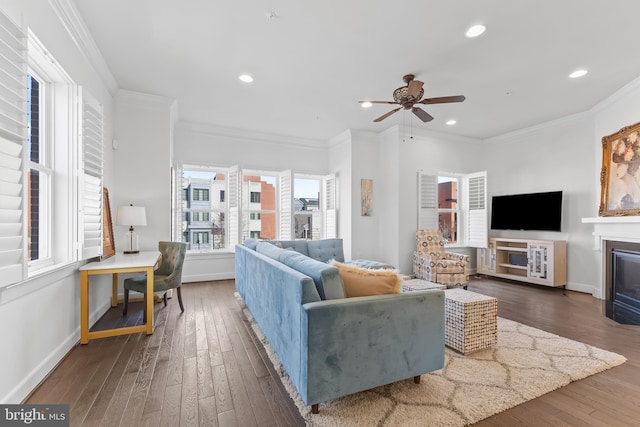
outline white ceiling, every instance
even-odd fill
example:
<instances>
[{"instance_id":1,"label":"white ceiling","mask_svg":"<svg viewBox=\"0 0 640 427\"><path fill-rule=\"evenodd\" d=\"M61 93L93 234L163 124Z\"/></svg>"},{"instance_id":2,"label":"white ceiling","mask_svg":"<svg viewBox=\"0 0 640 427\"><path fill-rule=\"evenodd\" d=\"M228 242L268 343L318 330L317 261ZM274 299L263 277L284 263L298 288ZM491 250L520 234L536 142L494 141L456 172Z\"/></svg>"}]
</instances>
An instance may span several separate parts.
<instances>
[{"instance_id":1,"label":"white ceiling","mask_svg":"<svg viewBox=\"0 0 640 427\"><path fill-rule=\"evenodd\" d=\"M474 138L487 138L587 110L639 76L640 0L518 0L438 0L268 0L218 1L210 0L74 0L120 88L178 99L180 120L326 141L349 128L379 132L397 123ZM425 97L466 95L466 102L423 106L436 119L424 124L409 112L401 111L378 124L371 121L395 106L378 104L367 110L360 107L358 100L392 100L392 90L404 84L401 77L411 72L424 83ZM475 22L487 25L487 33L475 39L465 38L464 31ZM568 79L568 74L581 67L590 72L580 79ZM241 83L237 76L249 72L256 80L251 84ZM445 121L454 118L458 124L446 127ZM270 11L278 17L268 20Z\"/></svg>"}]
</instances>

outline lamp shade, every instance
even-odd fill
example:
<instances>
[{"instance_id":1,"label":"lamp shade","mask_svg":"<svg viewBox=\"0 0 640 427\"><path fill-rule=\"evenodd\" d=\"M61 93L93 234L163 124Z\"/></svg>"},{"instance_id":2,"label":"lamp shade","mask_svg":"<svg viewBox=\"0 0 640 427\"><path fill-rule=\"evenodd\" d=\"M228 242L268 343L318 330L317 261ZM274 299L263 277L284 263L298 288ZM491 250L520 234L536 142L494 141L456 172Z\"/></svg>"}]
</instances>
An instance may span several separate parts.
<instances>
[{"instance_id":1,"label":"lamp shade","mask_svg":"<svg viewBox=\"0 0 640 427\"><path fill-rule=\"evenodd\" d=\"M144 207L135 206L129 205L131 206L122 206L118 208L116 220L116 225L131 226L147 226L146 215L146 211Z\"/></svg>"}]
</instances>

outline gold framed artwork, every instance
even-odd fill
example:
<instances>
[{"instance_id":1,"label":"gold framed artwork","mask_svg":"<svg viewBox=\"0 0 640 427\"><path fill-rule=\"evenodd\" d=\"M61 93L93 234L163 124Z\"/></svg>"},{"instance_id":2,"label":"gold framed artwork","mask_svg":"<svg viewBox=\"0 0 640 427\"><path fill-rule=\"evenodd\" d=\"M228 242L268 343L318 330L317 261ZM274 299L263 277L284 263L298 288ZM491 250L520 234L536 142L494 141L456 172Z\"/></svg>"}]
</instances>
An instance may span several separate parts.
<instances>
[{"instance_id":1,"label":"gold framed artwork","mask_svg":"<svg viewBox=\"0 0 640 427\"><path fill-rule=\"evenodd\" d=\"M600 179L601 183L601 200L599 210L599 216L635 216L640 215L640 167L640 122L623 128L617 132L602 138L603 155Z\"/></svg>"},{"instance_id":2,"label":"gold framed artwork","mask_svg":"<svg viewBox=\"0 0 640 427\"><path fill-rule=\"evenodd\" d=\"M100 259L105 259L115 255L115 243L113 237L113 227L112 220L109 197L108 189L103 187L103 253Z\"/></svg>"},{"instance_id":3,"label":"gold framed artwork","mask_svg":"<svg viewBox=\"0 0 640 427\"><path fill-rule=\"evenodd\" d=\"M372 216L372 179L361 179L361 216Z\"/></svg>"}]
</instances>

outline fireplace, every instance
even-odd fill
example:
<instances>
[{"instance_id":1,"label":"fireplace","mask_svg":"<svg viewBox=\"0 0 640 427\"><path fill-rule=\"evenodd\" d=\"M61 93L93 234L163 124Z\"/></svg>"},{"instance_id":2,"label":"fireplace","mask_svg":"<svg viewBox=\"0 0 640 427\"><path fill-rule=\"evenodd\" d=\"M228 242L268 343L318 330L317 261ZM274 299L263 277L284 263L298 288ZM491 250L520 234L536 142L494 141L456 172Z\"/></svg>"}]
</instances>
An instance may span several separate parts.
<instances>
[{"instance_id":1,"label":"fireplace","mask_svg":"<svg viewBox=\"0 0 640 427\"><path fill-rule=\"evenodd\" d=\"M605 260L606 316L620 323L640 325L640 243L625 242L608 240L605 246Z\"/></svg>"}]
</instances>

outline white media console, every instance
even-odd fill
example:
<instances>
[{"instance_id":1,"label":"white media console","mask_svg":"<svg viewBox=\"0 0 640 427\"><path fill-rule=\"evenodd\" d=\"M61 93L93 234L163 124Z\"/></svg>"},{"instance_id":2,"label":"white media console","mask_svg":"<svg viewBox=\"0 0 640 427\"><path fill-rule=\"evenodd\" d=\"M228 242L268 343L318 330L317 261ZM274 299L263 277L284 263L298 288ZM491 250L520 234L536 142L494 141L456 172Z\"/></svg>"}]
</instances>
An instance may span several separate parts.
<instances>
[{"instance_id":1,"label":"white media console","mask_svg":"<svg viewBox=\"0 0 640 427\"><path fill-rule=\"evenodd\" d=\"M566 253L566 241L550 240L538 240L499 238L490 238L488 248L484 249L478 249L477 269L478 273L501 278L520 281L547 286L556 287L565 286L567 282Z\"/></svg>"}]
</instances>

